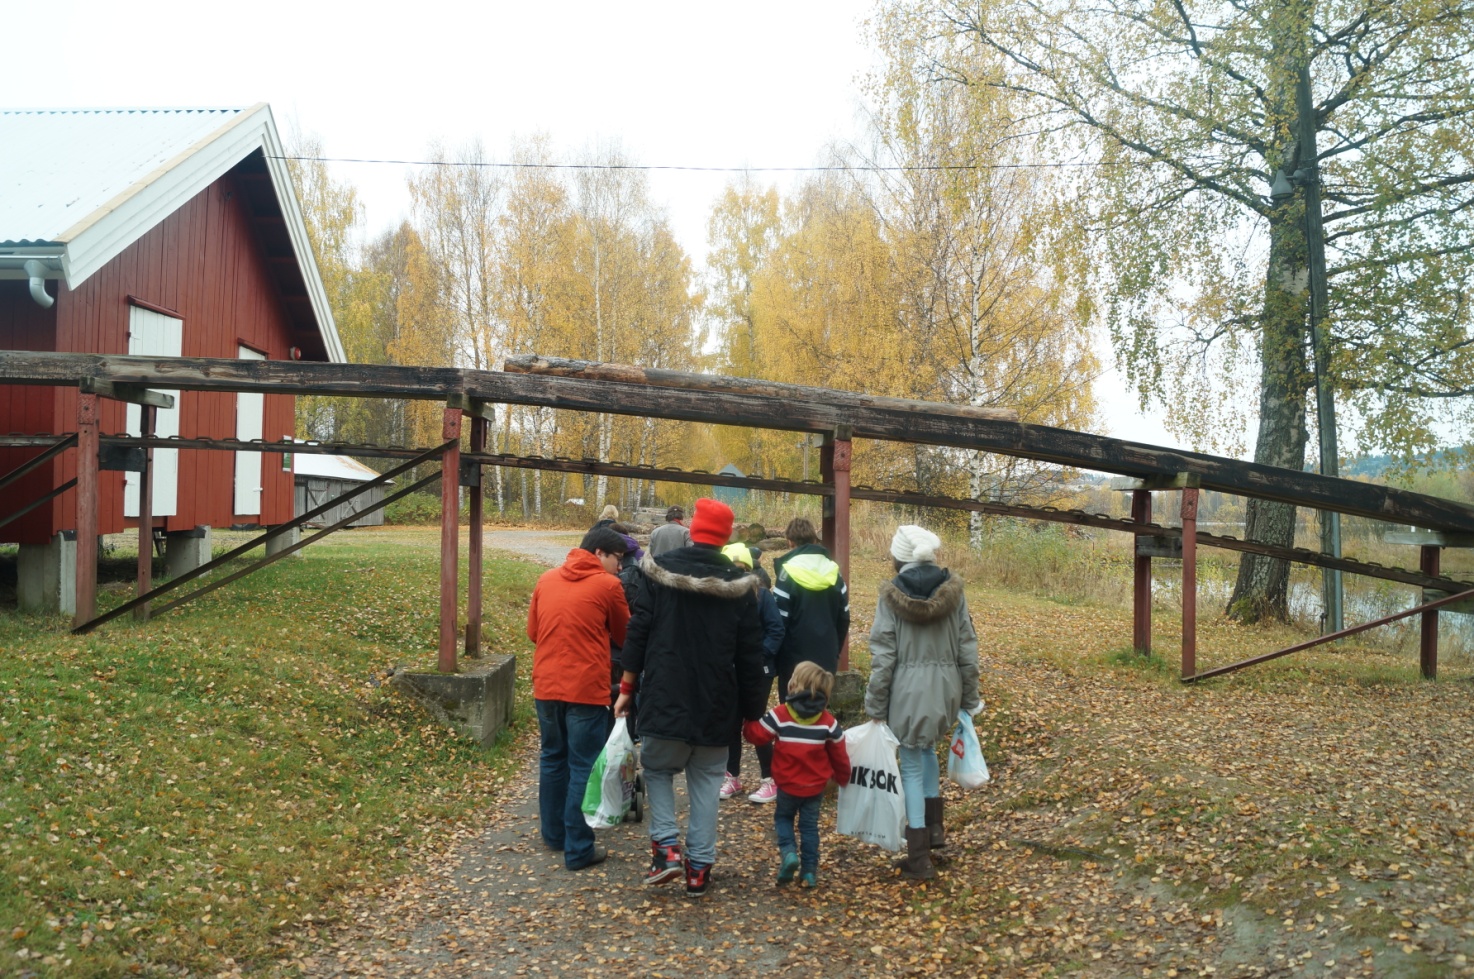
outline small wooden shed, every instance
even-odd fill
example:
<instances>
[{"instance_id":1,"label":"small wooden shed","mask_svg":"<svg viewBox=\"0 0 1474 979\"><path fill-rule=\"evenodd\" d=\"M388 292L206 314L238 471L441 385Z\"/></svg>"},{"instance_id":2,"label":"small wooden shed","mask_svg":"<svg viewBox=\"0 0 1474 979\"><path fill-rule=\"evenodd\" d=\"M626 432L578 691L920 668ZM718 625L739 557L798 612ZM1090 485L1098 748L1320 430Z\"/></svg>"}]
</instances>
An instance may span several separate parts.
<instances>
[{"instance_id":1,"label":"small wooden shed","mask_svg":"<svg viewBox=\"0 0 1474 979\"><path fill-rule=\"evenodd\" d=\"M348 457L332 455L294 453L292 458L295 484L295 515L300 516L313 509L355 490L363 484L378 477L380 473ZM303 525L309 527L324 527L332 525L381 501L385 497L387 484L366 491L326 511ZM380 509L349 522L348 527L379 526L384 525L384 510Z\"/></svg>"}]
</instances>

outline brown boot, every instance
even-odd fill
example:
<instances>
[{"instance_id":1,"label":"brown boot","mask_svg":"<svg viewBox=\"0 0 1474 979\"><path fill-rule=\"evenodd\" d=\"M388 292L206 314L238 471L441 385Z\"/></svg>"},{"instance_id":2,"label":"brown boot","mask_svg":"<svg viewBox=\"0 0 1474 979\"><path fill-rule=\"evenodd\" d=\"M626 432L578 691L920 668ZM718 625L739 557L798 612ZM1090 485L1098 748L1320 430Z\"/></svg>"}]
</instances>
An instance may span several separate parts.
<instances>
[{"instance_id":1,"label":"brown boot","mask_svg":"<svg viewBox=\"0 0 1474 979\"><path fill-rule=\"evenodd\" d=\"M903 877L912 880L930 880L935 878L936 872L931 859L930 846L930 833L927 828L913 829L909 828L904 829L907 848L907 856L898 862Z\"/></svg>"},{"instance_id":2,"label":"brown boot","mask_svg":"<svg viewBox=\"0 0 1474 979\"><path fill-rule=\"evenodd\" d=\"M944 803L941 797L925 798L925 814L926 828L930 835L931 859L934 866L939 868L947 866L950 857L942 850L946 845L943 821L943 811Z\"/></svg>"},{"instance_id":3,"label":"brown boot","mask_svg":"<svg viewBox=\"0 0 1474 979\"><path fill-rule=\"evenodd\" d=\"M941 797L925 798L925 823L930 835L930 848L935 849L941 848L946 845L943 821L944 801Z\"/></svg>"}]
</instances>

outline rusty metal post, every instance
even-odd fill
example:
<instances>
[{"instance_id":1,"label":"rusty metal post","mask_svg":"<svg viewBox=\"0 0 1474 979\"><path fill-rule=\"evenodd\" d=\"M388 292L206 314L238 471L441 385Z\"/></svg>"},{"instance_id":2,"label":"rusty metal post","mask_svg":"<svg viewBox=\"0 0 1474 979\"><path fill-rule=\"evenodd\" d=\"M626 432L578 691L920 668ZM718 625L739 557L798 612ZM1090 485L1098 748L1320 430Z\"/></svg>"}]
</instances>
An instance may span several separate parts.
<instances>
[{"instance_id":1,"label":"rusty metal post","mask_svg":"<svg viewBox=\"0 0 1474 979\"><path fill-rule=\"evenodd\" d=\"M449 442L442 456L441 488L442 492L442 517L438 670L443 673L457 672L458 563L459 523L458 519L460 447L462 412L460 408L445 408L443 424L443 438Z\"/></svg>"},{"instance_id":2,"label":"rusty metal post","mask_svg":"<svg viewBox=\"0 0 1474 979\"><path fill-rule=\"evenodd\" d=\"M1139 533L1133 539L1134 552L1133 605L1133 649L1144 657L1151 654L1151 615L1152 585L1151 556L1139 553L1141 537ZM1133 490L1131 516L1135 524L1151 523L1152 513L1151 491L1147 490Z\"/></svg>"},{"instance_id":3,"label":"rusty metal post","mask_svg":"<svg viewBox=\"0 0 1474 979\"><path fill-rule=\"evenodd\" d=\"M1195 675L1196 625L1196 526L1199 498L1199 490L1195 486L1182 489L1181 505L1182 585L1182 616L1181 677L1186 678Z\"/></svg>"},{"instance_id":4,"label":"rusty metal post","mask_svg":"<svg viewBox=\"0 0 1474 979\"><path fill-rule=\"evenodd\" d=\"M1438 625L1439 611L1436 609L1420 613L1420 665L1421 675L1427 679L1436 679L1438 659ZM1440 545L1422 545L1420 549L1420 570L1425 574L1436 577L1440 574L1441 550Z\"/></svg>"},{"instance_id":5,"label":"rusty metal post","mask_svg":"<svg viewBox=\"0 0 1474 979\"><path fill-rule=\"evenodd\" d=\"M820 537L825 547L830 549L833 545L836 524L835 519L835 498L830 495L821 496L821 518ZM826 486L834 486L834 463L835 440L832 433L825 433L820 448L820 482Z\"/></svg>"},{"instance_id":6,"label":"rusty metal post","mask_svg":"<svg viewBox=\"0 0 1474 979\"><path fill-rule=\"evenodd\" d=\"M832 499L833 508L832 536L827 536L826 540L831 542L832 556L838 565L848 588L850 574L850 484L852 449L850 430L845 426L835 431L829 463L834 492ZM838 669L843 672L849 669L849 643L847 635L839 652ZM850 597L846 594L847 604Z\"/></svg>"},{"instance_id":7,"label":"rusty metal post","mask_svg":"<svg viewBox=\"0 0 1474 979\"><path fill-rule=\"evenodd\" d=\"M79 626L95 617L97 602L97 546L100 442L99 431L98 395L79 392L78 411L78 443L76 505L76 563L74 627Z\"/></svg>"},{"instance_id":8,"label":"rusty metal post","mask_svg":"<svg viewBox=\"0 0 1474 979\"><path fill-rule=\"evenodd\" d=\"M481 462L474 462L475 471L468 487L469 525L468 556L468 595L464 650L467 657L475 658L480 656L482 613L483 535L483 517L484 495L481 477ZM487 444L489 423L484 417L472 417L470 448L473 453L484 453Z\"/></svg>"},{"instance_id":9,"label":"rusty metal post","mask_svg":"<svg viewBox=\"0 0 1474 979\"><path fill-rule=\"evenodd\" d=\"M139 523L136 598L147 594L152 588L151 578L153 549L152 482L152 465L154 453L152 447L144 446L144 466L139 475ZM151 405L140 405L140 435L144 438L153 437L156 425L157 408ZM134 609L134 618L138 621L147 621L149 617L149 604L145 602Z\"/></svg>"}]
</instances>

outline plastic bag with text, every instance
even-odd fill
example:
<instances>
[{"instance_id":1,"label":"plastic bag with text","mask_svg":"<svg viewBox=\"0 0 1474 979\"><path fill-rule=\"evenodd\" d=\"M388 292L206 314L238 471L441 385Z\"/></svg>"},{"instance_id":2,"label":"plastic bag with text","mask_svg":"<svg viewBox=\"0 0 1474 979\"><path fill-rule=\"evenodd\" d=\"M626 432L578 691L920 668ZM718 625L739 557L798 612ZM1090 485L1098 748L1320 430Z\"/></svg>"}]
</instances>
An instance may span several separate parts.
<instances>
[{"instance_id":1,"label":"plastic bag with text","mask_svg":"<svg viewBox=\"0 0 1474 979\"><path fill-rule=\"evenodd\" d=\"M904 844L905 807L896 757L898 740L886 724L870 721L845 731L845 744L851 765L850 784L839 788L836 832L897 852Z\"/></svg>"},{"instance_id":2,"label":"plastic bag with text","mask_svg":"<svg viewBox=\"0 0 1474 979\"><path fill-rule=\"evenodd\" d=\"M637 763L634 743L628 731L627 719L622 717L616 720L611 734L596 760L590 773L582 803L582 811L589 826L595 829L604 829L620 824L633 803Z\"/></svg>"},{"instance_id":3,"label":"plastic bag with text","mask_svg":"<svg viewBox=\"0 0 1474 979\"><path fill-rule=\"evenodd\" d=\"M954 731L948 755L948 777L964 789L975 789L990 781L990 774L983 756L971 716L965 711L959 711L957 725Z\"/></svg>"}]
</instances>

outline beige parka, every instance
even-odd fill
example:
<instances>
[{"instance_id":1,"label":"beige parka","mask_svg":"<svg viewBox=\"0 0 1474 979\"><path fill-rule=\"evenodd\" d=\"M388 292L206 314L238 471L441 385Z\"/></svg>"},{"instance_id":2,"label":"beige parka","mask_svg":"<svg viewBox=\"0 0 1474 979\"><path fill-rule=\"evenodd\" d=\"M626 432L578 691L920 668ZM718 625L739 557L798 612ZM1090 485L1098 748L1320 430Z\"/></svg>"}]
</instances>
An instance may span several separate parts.
<instances>
[{"instance_id":1,"label":"beige parka","mask_svg":"<svg viewBox=\"0 0 1474 979\"><path fill-rule=\"evenodd\" d=\"M960 579L933 564L916 563L904 565L895 579L882 585L870 637L871 672L865 698L866 715L886 722L904 748L932 746L953 730L960 709L970 710L979 704L979 665L977 639Z\"/></svg>"}]
</instances>

